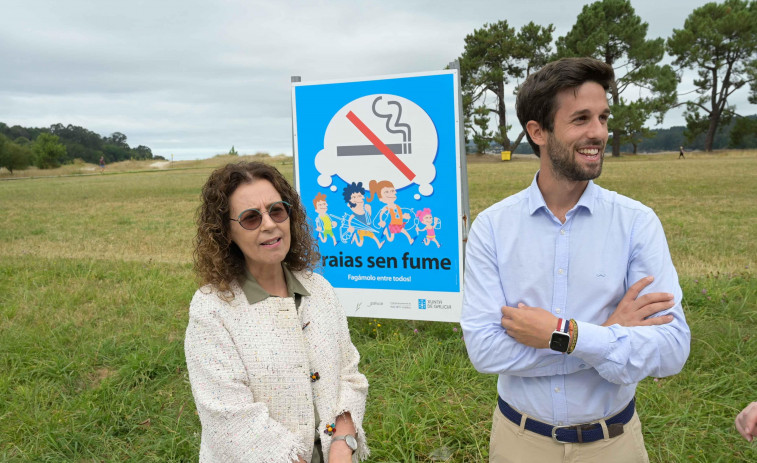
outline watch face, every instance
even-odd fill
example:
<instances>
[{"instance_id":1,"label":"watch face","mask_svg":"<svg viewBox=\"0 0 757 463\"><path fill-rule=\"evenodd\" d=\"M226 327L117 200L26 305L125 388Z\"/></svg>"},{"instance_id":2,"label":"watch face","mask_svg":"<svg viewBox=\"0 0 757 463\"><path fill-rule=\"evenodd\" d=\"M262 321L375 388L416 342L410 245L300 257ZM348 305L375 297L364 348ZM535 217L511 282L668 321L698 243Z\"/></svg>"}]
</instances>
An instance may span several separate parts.
<instances>
[{"instance_id":1,"label":"watch face","mask_svg":"<svg viewBox=\"0 0 757 463\"><path fill-rule=\"evenodd\" d=\"M345 441L350 448L354 451L357 449L357 442L355 438L351 435L347 435L345 438Z\"/></svg>"},{"instance_id":2,"label":"watch face","mask_svg":"<svg viewBox=\"0 0 757 463\"><path fill-rule=\"evenodd\" d=\"M553 332L550 342L550 349L560 352L566 352L570 344L570 337L568 334L559 332Z\"/></svg>"}]
</instances>

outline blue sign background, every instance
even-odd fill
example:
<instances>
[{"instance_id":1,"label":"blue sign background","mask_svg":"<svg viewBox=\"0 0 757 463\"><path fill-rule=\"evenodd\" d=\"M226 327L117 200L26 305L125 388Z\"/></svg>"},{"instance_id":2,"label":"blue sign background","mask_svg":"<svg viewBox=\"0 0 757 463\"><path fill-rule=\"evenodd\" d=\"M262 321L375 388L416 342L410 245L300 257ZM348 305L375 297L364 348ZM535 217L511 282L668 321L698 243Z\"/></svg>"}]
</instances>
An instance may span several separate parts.
<instances>
[{"instance_id":1,"label":"blue sign background","mask_svg":"<svg viewBox=\"0 0 757 463\"><path fill-rule=\"evenodd\" d=\"M334 230L337 240L336 247L329 238L325 243L319 241L323 273L335 288L354 288L454 292L460 292L460 267L461 227L458 206L457 127L455 121L455 73L392 78L353 82L317 84L298 84L293 87L293 97L296 114L296 134L297 184L314 233L316 213L313 200L318 193L326 195L329 215L338 217L339 224L351 214L341 192L348 183L336 175L332 176L332 185L336 185L336 191L319 186L317 179L320 174L314 165L315 156L324 148L324 135L333 116L344 106L352 101L367 95L384 94L396 95L410 100L422 108L432 120L437 132L438 149L433 163L436 169L436 176L431 184L434 189L432 194L415 199L419 185L413 184L398 190L396 204L413 216L405 228L415 240L411 246L405 237L397 234L391 243L381 236L385 242L380 250L372 239L366 239L362 247L339 241L339 228ZM417 223L414 212L429 207L433 216L441 219L441 226L434 231L441 248L432 242L424 246L425 230L417 233L413 224ZM375 218L384 205L376 198L370 203L368 185L363 185L366 191L366 204L370 204ZM448 261L448 268L412 268L424 266L424 257L428 266L434 267ZM376 180L382 180L381 173L376 173Z\"/></svg>"}]
</instances>

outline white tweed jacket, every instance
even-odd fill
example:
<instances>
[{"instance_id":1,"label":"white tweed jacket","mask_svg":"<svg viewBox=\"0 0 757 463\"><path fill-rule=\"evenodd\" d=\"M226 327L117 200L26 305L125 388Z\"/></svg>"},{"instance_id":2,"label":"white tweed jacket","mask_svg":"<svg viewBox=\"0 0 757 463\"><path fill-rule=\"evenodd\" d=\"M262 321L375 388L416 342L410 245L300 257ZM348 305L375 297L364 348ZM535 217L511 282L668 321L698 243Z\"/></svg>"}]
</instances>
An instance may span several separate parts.
<instances>
[{"instance_id":1,"label":"white tweed jacket","mask_svg":"<svg viewBox=\"0 0 757 463\"><path fill-rule=\"evenodd\" d=\"M330 284L320 275L308 272L292 272L310 294L302 298L298 314L293 298L270 297L251 306L238 284L232 286L233 298L229 303L221 298L212 286L201 287L191 300L189 321L185 341L185 353L192 390L202 426L200 462L269 462L282 463L296 461L299 455L309 462L313 451L315 428L313 403L322 421L317 426L326 463L332 438L323 432L341 413L350 412L357 432L358 448L352 460L365 460L369 453L362 425L368 386L367 378L358 371L359 354L351 342L344 312ZM319 372L320 380L310 382L313 372Z\"/></svg>"}]
</instances>

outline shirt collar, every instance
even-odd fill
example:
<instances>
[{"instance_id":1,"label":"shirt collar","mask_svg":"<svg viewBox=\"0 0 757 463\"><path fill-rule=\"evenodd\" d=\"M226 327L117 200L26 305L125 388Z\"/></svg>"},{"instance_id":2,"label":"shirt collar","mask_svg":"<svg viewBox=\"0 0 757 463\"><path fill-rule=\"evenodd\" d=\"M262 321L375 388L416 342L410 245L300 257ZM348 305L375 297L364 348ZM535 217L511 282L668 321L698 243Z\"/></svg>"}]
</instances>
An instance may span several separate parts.
<instances>
[{"instance_id":1,"label":"shirt collar","mask_svg":"<svg viewBox=\"0 0 757 463\"><path fill-rule=\"evenodd\" d=\"M249 304L254 304L262 301L271 296L259 284L246 267L245 272L244 279L241 286ZM296 293L302 296L310 296L309 292L304 287L295 277L287 265L282 264L287 287L288 296L293 298Z\"/></svg>"},{"instance_id":2,"label":"shirt collar","mask_svg":"<svg viewBox=\"0 0 757 463\"><path fill-rule=\"evenodd\" d=\"M539 209L543 208L547 209L546 203L540 190L537 182L539 174L539 171L537 171L528 190L528 199L529 213L532 215L536 213ZM593 209L598 191L598 187L594 184L593 180L589 180L588 184L576 205L570 210L576 210L580 207L587 209L590 214L593 213Z\"/></svg>"},{"instance_id":3,"label":"shirt collar","mask_svg":"<svg viewBox=\"0 0 757 463\"><path fill-rule=\"evenodd\" d=\"M599 189L592 180L589 180L588 184L585 190L574 209L574 210L580 207L586 208L591 215L593 212L594 206Z\"/></svg>"}]
</instances>

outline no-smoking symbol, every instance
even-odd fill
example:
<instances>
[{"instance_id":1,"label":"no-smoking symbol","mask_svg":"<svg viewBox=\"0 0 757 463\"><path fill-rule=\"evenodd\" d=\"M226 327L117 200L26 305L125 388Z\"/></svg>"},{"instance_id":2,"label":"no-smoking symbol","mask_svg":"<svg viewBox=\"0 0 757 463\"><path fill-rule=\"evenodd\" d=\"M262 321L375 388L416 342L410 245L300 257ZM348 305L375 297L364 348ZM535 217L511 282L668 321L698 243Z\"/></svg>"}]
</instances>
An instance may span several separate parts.
<instances>
[{"instance_id":1,"label":"no-smoking symbol","mask_svg":"<svg viewBox=\"0 0 757 463\"><path fill-rule=\"evenodd\" d=\"M427 113L414 102L396 95L376 94L362 97L352 101L340 109L331 119L324 135L324 148L315 157L315 167L319 172L318 183L323 187L330 187L334 192L336 187L332 185L332 175L338 175L345 183L360 182L367 184L372 180L389 180L398 190L414 183L418 185L416 197L432 195L433 189L431 183L437 174L433 163L438 149L438 140L436 128Z\"/></svg>"}]
</instances>

